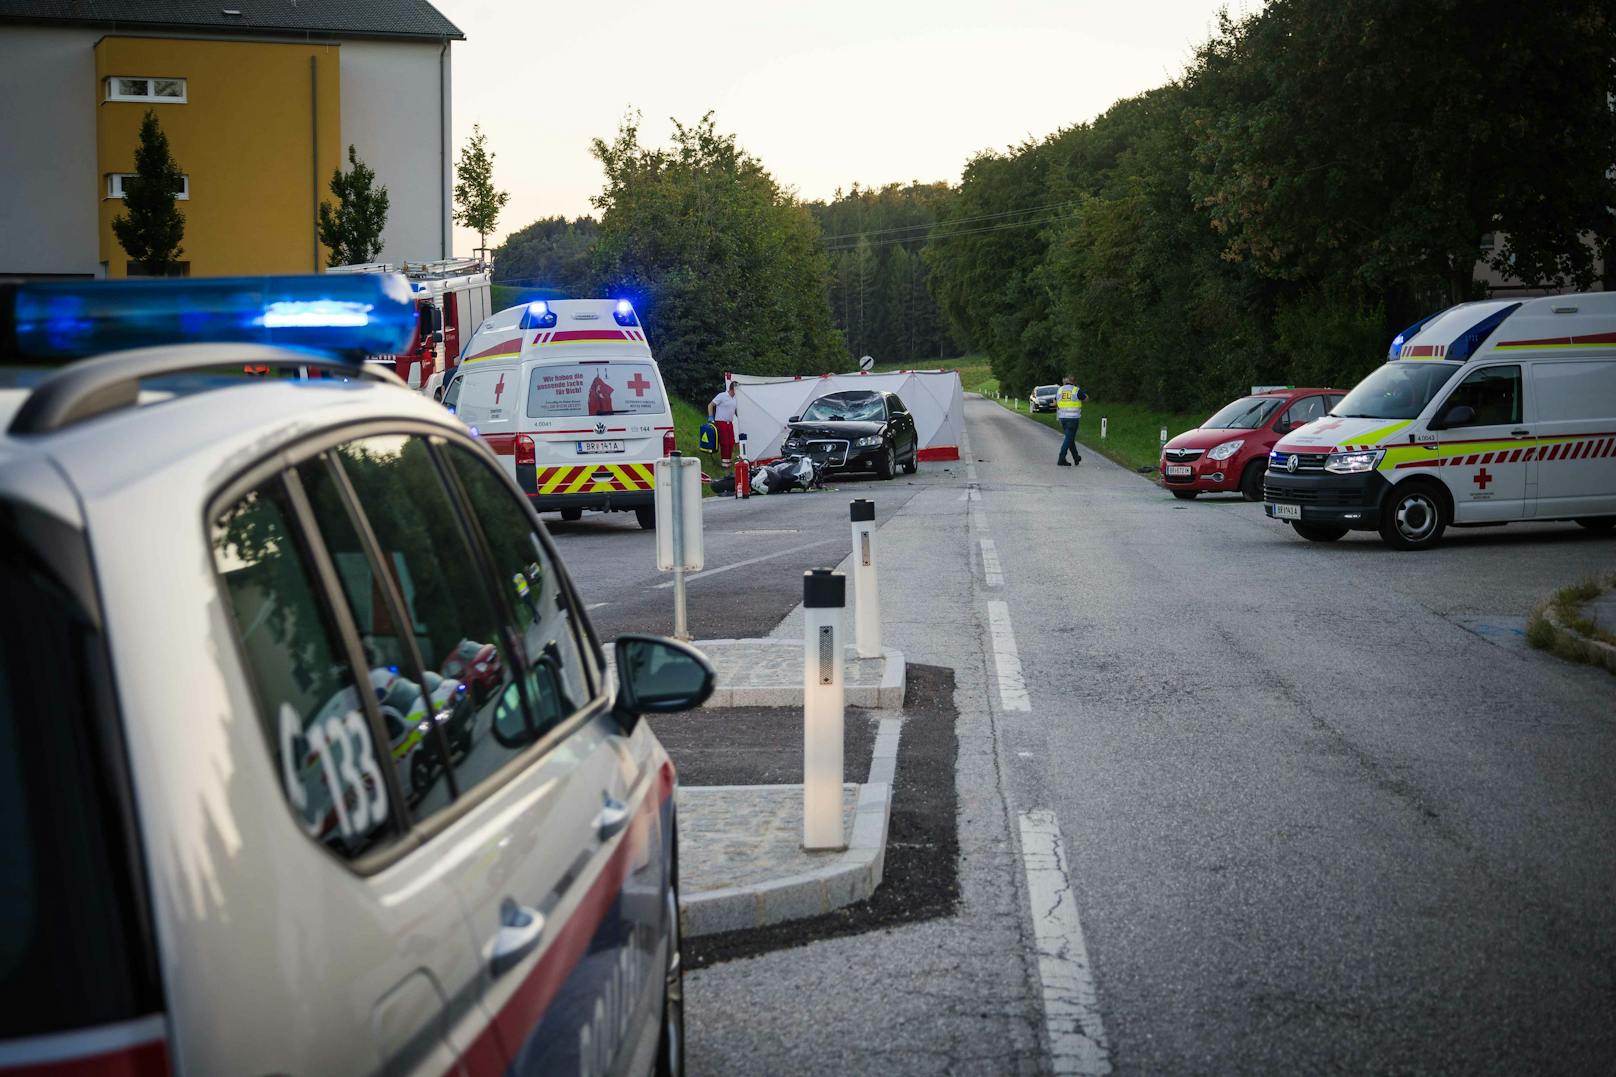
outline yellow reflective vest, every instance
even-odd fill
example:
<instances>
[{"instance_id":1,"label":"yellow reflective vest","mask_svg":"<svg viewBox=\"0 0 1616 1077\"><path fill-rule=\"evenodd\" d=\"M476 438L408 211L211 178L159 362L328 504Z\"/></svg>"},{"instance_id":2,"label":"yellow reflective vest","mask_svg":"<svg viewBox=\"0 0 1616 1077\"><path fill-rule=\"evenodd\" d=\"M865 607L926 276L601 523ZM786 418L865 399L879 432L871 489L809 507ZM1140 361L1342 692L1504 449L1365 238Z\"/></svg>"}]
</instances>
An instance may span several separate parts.
<instances>
[{"instance_id":1,"label":"yellow reflective vest","mask_svg":"<svg viewBox=\"0 0 1616 1077\"><path fill-rule=\"evenodd\" d=\"M1080 419L1082 412L1082 400L1081 391L1078 387L1069 385L1062 385L1056 395L1057 415L1059 419Z\"/></svg>"}]
</instances>

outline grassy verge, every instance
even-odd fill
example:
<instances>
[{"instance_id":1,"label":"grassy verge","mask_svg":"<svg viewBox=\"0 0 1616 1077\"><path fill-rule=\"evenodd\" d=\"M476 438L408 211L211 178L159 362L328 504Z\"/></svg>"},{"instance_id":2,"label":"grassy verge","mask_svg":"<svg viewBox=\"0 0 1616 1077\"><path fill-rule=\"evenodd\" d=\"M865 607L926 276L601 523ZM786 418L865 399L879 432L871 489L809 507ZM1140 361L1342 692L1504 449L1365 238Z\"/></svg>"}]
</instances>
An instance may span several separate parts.
<instances>
[{"instance_id":1,"label":"grassy verge","mask_svg":"<svg viewBox=\"0 0 1616 1077\"><path fill-rule=\"evenodd\" d=\"M1616 674L1616 654L1609 649L1616 646L1616 632L1598 624L1585 614L1584 606L1607 590L1616 588L1616 574L1596 576L1558 590L1534 610L1528 620L1526 636L1528 643L1535 648L1548 651L1568 660L1601 666Z\"/></svg>"},{"instance_id":2,"label":"grassy verge","mask_svg":"<svg viewBox=\"0 0 1616 1077\"><path fill-rule=\"evenodd\" d=\"M998 382L993 376L987 357L980 355L969 355L950 359L931 360L920 360L904 363L892 363L876 364L874 372L886 373L912 369L930 369L957 370L960 374L963 391L981 393L990 397L998 391Z\"/></svg>"},{"instance_id":3,"label":"grassy verge","mask_svg":"<svg viewBox=\"0 0 1616 1077\"><path fill-rule=\"evenodd\" d=\"M1167 428L1169 437L1196 427L1205 419L1206 415L1169 412L1137 405L1101 402L1092 399L1085 404L1078 440L1085 450L1095 451L1132 470L1154 471L1159 463L1161 446L1160 433L1162 426ZM1057 417L1050 412L1027 416L1058 431L1060 427ZM1027 400L1000 401L1004 405L1026 416ZM1101 418L1107 419L1107 437L1101 440Z\"/></svg>"}]
</instances>

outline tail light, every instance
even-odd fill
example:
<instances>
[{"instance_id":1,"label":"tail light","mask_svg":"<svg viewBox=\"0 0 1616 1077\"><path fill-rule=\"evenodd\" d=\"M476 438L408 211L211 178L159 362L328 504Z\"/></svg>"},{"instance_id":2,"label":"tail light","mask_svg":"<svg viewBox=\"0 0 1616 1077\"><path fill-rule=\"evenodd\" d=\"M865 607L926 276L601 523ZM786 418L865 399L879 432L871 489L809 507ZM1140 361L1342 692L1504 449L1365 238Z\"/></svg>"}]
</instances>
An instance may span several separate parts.
<instances>
[{"instance_id":1,"label":"tail light","mask_svg":"<svg viewBox=\"0 0 1616 1077\"><path fill-rule=\"evenodd\" d=\"M518 466L533 466L536 462L536 453L534 441L527 435L519 435L515 442L515 461Z\"/></svg>"},{"instance_id":2,"label":"tail light","mask_svg":"<svg viewBox=\"0 0 1616 1077\"><path fill-rule=\"evenodd\" d=\"M676 449L676 442L675 433L672 429L664 432L663 439L663 456L670 456Z\"/></svg>"}]
</instances>

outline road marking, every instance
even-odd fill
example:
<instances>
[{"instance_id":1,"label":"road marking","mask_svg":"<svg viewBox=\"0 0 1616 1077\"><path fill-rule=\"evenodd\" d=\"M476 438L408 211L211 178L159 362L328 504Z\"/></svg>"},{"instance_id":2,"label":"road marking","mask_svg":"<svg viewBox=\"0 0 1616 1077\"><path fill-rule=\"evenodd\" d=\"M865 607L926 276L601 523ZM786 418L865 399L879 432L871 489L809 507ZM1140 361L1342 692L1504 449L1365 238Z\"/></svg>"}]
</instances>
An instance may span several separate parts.
<instances>
[{"instance_id":1,"label":"road marking","mask_svg":"<svg viewBox=\"0 0 1616 1077\"><path fill-rule=\"evenodd\" d=\"M828 544L843 541L843 539L826 539L816 542L751 558L716 568L692 574L686 577L686 584L705 578L772 559L804 551ZM674 587L674 582L670 581L655 585L655 589L666 589Z\"/></svg>"},{"instance_id":2,"label":"road marking","mask_svg":"<svg viewBox=\"0 0 1616 1077\"><path fill-rule=\"evenodd\" d=\"M990 538L981 538L980 543L983 567L984 583L990 587L1000 587L1003 583L1002 567L996 549L994 540Z\"/></svg>"},{"instance_id":3,"label":"road marking","mask_svg":"<svg viewBox=\"0 0 1616 1077\"><path fill-rule=\"evenodd\" d=\"M1022 858L1027 879L1053 1073L1088 1076L1112 1073L1095 983L1070 882L1070 870L1054 812L1032 811L1019 814Z\"/></svg>"},{"instance_id":4,"label":"road marking","mask_svg":"<svg viewBox=\"0 0 1616 1077\"><path fill-rule=\"evenodd\" d=\"M962 501L975 502L980 500L980 493L977 488L973 487L966 490L957 500Z\"/></svg>"},{"instance_id":5,"label":"road marking","mask_svg":"<svg viewBox=\"0 0 1616 1077\"><path fill-rule=\"evenodd\" d=\"M1002 707L1006 711L1030 711L1030 700L1023 676L1022 668L1006 602L991 600L988 604L992 648Z\"/></svg>"},{"instance_id":6,"label":"road marking","mask_svg":"<svg viewBox=\"0 0 1616 1077\"><path fill-rule=\"evenodd\" d=\"M606 602L599 602L590 604L585 607L586 611L592 611L603 607L610 604Z\"/></svg>"}]
</instances>

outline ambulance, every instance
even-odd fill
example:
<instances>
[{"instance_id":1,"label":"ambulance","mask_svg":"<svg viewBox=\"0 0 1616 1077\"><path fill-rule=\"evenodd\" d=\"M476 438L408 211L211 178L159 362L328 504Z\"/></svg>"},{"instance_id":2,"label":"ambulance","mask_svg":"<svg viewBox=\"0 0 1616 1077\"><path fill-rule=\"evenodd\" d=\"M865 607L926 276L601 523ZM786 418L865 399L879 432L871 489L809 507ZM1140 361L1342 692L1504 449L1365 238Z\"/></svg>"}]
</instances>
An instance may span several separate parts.
<instances>
[{"instance_id":1,"label":"ambulance","mask_svg":"<svg viewBox=\"0 0 1616 1077\"><path fill-rule=\"evenodd\" d=\"M1329 414L1287 435L1271 451L1263 485L1266 516L1288 523L1303 538L1319 542L1335 541L1351 530L1375 530L1392 547L1411 551L1436 546L1447 527L1492 526L1517 521L1569 521L1606 534L1616 527L1616 292L1465 303L1447 309L1411 326L1393 340L1385 364L1358 384Z\"/></svg>"},{"instance_id":2,"label":"ambulance","mask_svg":"<svg viewBox=\"0 0 1616 1077\"><path fill-rule=\"evenodd\" d=\"M671 403L638 316L628 300L584 299L540 301L499 311L483 322L467 347L444 401L493 450L538 511L559 511L563 520L578 520L585 509L634 512L641 528L654 529L654 463L675 448Z\"/></svg>"}]
</instances>

